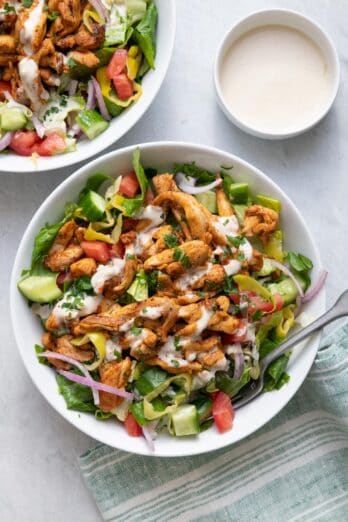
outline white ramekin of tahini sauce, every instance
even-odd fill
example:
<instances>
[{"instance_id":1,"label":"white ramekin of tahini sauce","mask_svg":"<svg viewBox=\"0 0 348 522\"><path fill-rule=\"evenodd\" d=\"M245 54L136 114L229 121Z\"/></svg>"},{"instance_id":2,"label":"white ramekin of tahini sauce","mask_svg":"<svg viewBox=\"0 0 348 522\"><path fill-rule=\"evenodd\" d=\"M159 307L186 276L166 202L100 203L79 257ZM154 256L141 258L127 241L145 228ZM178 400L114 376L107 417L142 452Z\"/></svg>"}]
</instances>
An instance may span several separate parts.
<instances>
[{"instance_id":1,"label":"white ramekin of tahini sauce","mask_svg":"<svg viewBox=\"0 0 348 522\"><path fill-rule=\"evenodd\" d=\"M317 24L300 14L292 11L280 9L271 9L254 13L238 22L225 36L218 51L214 69L214 79L220 105L229 119L241 129L255 136L271 139L283 139L297 135L311 128L327 114L336 96L339 83L339 62L336 50L327 34Z\"/></svg>"}]
</instances>

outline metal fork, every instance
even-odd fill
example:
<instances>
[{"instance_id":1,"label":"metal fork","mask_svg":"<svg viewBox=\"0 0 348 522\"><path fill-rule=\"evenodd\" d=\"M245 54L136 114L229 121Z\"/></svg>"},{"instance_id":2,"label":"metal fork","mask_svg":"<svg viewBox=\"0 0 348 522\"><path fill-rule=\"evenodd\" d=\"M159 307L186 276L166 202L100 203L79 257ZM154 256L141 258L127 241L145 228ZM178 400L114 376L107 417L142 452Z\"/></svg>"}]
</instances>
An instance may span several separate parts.
<instances>
[{"instance_id":1,"label":"metal fork","mask_svg":"<svg viewBox=\"0 0 348 522\"><path fill-rule=\"evenodd\" d=\"M260 361L260 376L244 393L237 396L233 401L233 406L235 410L247 404L261 394L263 389L265 373L269 365L295 345L300 342L313 333L335 320L348 315L348 290L346 290L338 299L334 305L324 314L312 323L297 333L292 336Z\"/></svg>"}]
</instances>

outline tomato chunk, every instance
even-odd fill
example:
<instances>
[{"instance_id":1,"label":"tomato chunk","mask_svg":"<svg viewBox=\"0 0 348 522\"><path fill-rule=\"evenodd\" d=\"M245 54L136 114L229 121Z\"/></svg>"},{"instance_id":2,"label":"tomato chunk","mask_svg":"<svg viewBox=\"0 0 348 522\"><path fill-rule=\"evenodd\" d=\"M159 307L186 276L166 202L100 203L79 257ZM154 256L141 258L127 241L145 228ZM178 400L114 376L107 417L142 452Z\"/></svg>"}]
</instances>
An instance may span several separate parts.
<instances>
[{"instance_id":1,"label":"tomato chunk","mask_svg":"<svg viewBox=\"0 0 348 522\"><path fill-rule=\"evenodd\" d=\"M0 96L3 100L5 98L3 95L4 92L9 92L7 93L11 94L11 83L7 81L1 80L0 81Z\"/></svg>"},{"instance_id":2,"label":"tomato chunk","mask_svg":"<svg viewBox=\"0 0 348 522\"><path fill-rule=\"evenodd\" d=\"M139 191L140 190L140 186L137 178L135 173L133 172L123 176L122 179L119 189L119 192L123 195L127 197L133 198Z\"/></svg>"},{"instance_id":3,"label":"tomato chunk","mask_svg":"<svg viewBox=\"0 0 348 522\"><path fill-rule=\"evenodd\" d=\"M82 241L81 246L83 250L87 257L90 257L103 264L107 263L111 257L111 249L109 245L104 242L100 241L92 240L94 241Z\"/></svg>"},{"instance_id":4,"label":"tomato chunk","mask_svg":"<svg viewBox=\"0 0 348 522\"><path fill-rule=\"evenodd\" d=\"M37 152L41 156L51 156L60 152L63 152L66 148L66 144L64 138L60 134L56 133L51 133L40 142L42 143L35 144L33 148L33 152Z\"/></svg>"},{"instance_id":5,"label":"tomato chunk","mask_svg":"<svg viewBox=\"0 0 348 522\"><path fill-rule=\"evenodd\" d=\"M275 308L276 311L280 311L283 307L284 303L284 301L281 295L277 293L273 295L274 302Z\"/></svg>"},{"instance_id":6,"label":"tomato chunk","mask_svg":"<svg viewBox=\"0 0 348 522\"><path fill-rule=\"evenodd\" d=\"M113 55L107 67L106 72L106 76L111 80L116 76L124 72L126 68L127 59L128 51L125 49L117 49Z\"/></svg>"},{"instance_id":7,"label":"tomato chunk","mask_svg":"<svg viewBox=\"0 0 348 522\"><path fill-rule=\"evenodd\" d=\"M128 413L128 415L124 423L127 432L129 436L134 437L138 437L142 435L142 429L140 425L137 422L131 413Z\"/></svg>"},{"instance_id":8,"label":"tomato chunk","mask_svg":"<svg viewBox=\"0 0 348 522\"><path fill-rule=\"evenodd\" d=\"M219 391L213 398L213 406L212 410L214 421L221 434L232 429L233 421L235 414L230 398L225 392Z\"/></svg>"},{"instance_id":9,"label":"tomato chunk","mask_svg":"<svg viewBox=\"0 0 348 522\"><path fill-rule=\"evenodd\" d=\"M152 204L153 201L155 196L154 195L151 188L149 186L148 188L145 195L145 202L147 205Z\"/></svg>"},{"instance_id":10,"label":"tomato chunk","mask_svg":"<svg viewBox=\"0 0 348 522\"><path fill-rule=\"evenodd\" d=\"M119 258L123 258L125 253L125 248L124 244L120 241L117 241L119 242L111 246L111 255L115 255L114 256Z\"/></svg>"},{"instance_id":11,"label":"tomato chunk","mask_svg":"<svg viewBox=\"0 0 348 522\"><path fill-rule=\"evenodd\" d=\"M132 80L129 79L125 73L124 73L116 75L112 78L118 97L122 100L126 100L132 96L133 94L133 84Z\"/></svg>"},{"instance_id":12,"label":"tomato chunk","mask_svg":"<svg viewBox=\"0 0 348 522\"><path fill-rule=\"evenodd\" d=\"M33 149L34 146L41 141L39 137L35 131L16 131L13 136L10 144L10 148L20 155L25 156L30 156L34 152Z\"/></svg>"}]
</instances>

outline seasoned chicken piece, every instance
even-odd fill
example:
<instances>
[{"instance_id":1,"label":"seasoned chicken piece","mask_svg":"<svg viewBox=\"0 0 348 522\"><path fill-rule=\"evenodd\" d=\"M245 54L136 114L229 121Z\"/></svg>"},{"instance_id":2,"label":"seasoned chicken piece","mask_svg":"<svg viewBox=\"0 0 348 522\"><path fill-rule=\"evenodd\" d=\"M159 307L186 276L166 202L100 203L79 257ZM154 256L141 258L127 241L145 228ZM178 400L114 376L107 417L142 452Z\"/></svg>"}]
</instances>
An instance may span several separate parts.
<instances>
[{"instance_id":1,"label":"seasoned chicken piece","mask_svg":"<svg viewBox=\"0 0 348 522\"><path fill-rule=\"evenodd\" d=\"M173 227L170 225L163 225L157 230L153 233L152 238L155 242L148 248L142 253L145 259L149 257L153 256L162 251L168 248L165 242L165 236L170 235L174 235L177 239L179 243L179 238L177 234L173 233Z\"/></svg>"},{"instance_id":2,"label":"seasoned chicken piece","mask_svg":"<svg viewBox=\"0 0 348 522\"><path fill-rule=\"evenodd\" d=\"M76 34L71 34L60 39L56 43L57 47L64 50L68 49L77 48L80 50L89 50L91 51L99 49L102 45L104 41L105 34L105 30L103 26L97 23L92 25L92 33L82 24Z\"/></svg>"},{"instance_id":3,"label":"seasoned chicken piece","mask_svg":"<svg viewBox=\"0 0 348 522\"><path fill-rule=\"evenodd\" d=\"M45 332L42 336L42 343L45 348L50 351L56 351L56 339L51 333L47 332ZM63 361L56 359L51 358L47 358L48 362L52 365L58 369L70 370L71 366L71 365Z\"/></svg>"},{"instance_id":4,"label":"seasoned chicken piece","mask_svg":"<svg viewBox=\"0 0 348 522\"><path fill-rule=\"evenodd\" d=\"M186 359L189 355L195 352L207 352L212 350L216 348L221 348L221 340L220 336L215 335L205 339L196 341L190 341L185 343L183 350Z\"/></svg>"},{"instance_id":5,"label":"seasoned chicken piece","mask_svg":"<svg viewBox=\"0 0 348 522\"><path fill-rule=\"evenodd\" d=\"M194 289L198 289L204 287L208 289L213 289L218 288L220 284L224 281L225 276L225 272L222 266L218 264L213 264L210 270L198 280L194 282L191 286Z\"/></svg>"},{"instance_id":6,"label":"seasoned chicken piece","mask_svg":"<svg viewBox=\"0 0 348 522\"><path fill-rule=\"evenodd\" d=\"M50 11L58 12L61 14L56 19L51 26L50 33L53 35L58 35L61 37L76 32L81 23L82 17L82 12L85 5L79 0L49 0L49 4L48 6Z\"/></svg>"},{"instance_id":7,"label":"seasoned chicken piece","mask_svg":"<svg viewBox=\"0 0 348 522\"><path fill-rule=\"evenodd\" d=\"M9 13L5 13L1 15L0 26L0 34L8 34L10 33L14 30L17 18L17 13L15 12L11 12ZM1 7L5 7L3 6L6 5L7 1L2 0L0 3Z\"/></svg>"},{"instance_id":8,"label":"seasoned chicken piece","mask_svg":"<svg viewBox=\"0 0 348 522\"><path fill-rule=\"evenodd\" d=\"M19 56L14 54L0 54L0 66L7 66L11 63L15 63L19 60Z\"/></svg>"},{"instance_id":9,"label":"seasoned chicken piece","mask_svg":"<svg viewBox=\"0 0 348 522\"><path fill-rule=\"evenodd\" d=\"M225 356L223 350L219 349L213 349L212 351L201 353L198 354L197 358L204 368L209 368L217 365L220 361L225 360Z\"/></svg>"},{"instance_id":10,"label":"seasoned chicken piece","mask_svg":"<svg viewBox=\"0 0 348 522\"><path fill-rule=\"evenodd\" d=\"M127 357L119 362L115 361L111 361L101 366L99 370L101 383L124 390L131 374L132 367L132 363L129 357ZM124 400L123 398L106 392L101 391L99 392L100 402L99 408L106 412L110 412Z\"/></svg>"},{"instance_id":11,"label":"seasoned chicken piece","mask_svg":"<svg viewBox=\"0 0 348 522\"><path fill-rule=\"evenodd\" d=\"M109 310L102 314L96 314L88 316L81 320L79 324L74 329L74 334L79 335L96 330L105 330L113 332L119 331L122 326L129 321L134 319L138 311L142 305L141 303L132 303L128 305L120 308L118 306L111 311Z\"/></svg>"},{"instance_id":12,"label":"seasoned chicken piece","mask_svg":"<svg viewBox=\"0 0 348 522\"><path fill-rule=\"evenodd\" d=\"M279 214L272 209L264 207L260 205L252 205L246 209L245 214L243 233L248 237L259 236L263 242L267 241L269 235L276 230L278 224L279 218Z\"/></svg>"},{"instance_id":13,"label":"seasoned chicken piece","mask_svg":"<svg viewBox=\"0 0 348 522\"><path fill-rule=\"evenodd\" d=\"M145 359L151 357L157 353L156 345L158 340L157 336L154 332L147 328L142 328L140 335L135 335L130 332L126 335L124 339L120 341L121 346L124 347L130 348L130 352L131 356L137 359Z\"/></svg>"},{"instance_id":14,"label":"seasoned chicken piece","mask_svg":"<svg viewBox=\"0 0 348 522\"><path fill-rule=\"evenodd\" d=\"M162 194L163 192L172 191L179 191L179 189L175 182L173 174L170 174L166 173L164 174L157 175L152 178L152 180L153 184L157 193L158 194Z\"/></svg>"},{"instance_id":15,"label":"seasoned chicken piece","mask_svg":"<svg viewBox=\"0 0 348 522\"><path fill-rule=\"evenodd\" d=\"M70 220L62 226L58 232L45 260L44 264L53 271L56 272L63 271L76 261L83 255L83 251L80 245L70 242L73 236L77 226L74 220Z\"/></svg>"},{"instance_id":16,"label":"seasoned chicken piece","mask_svg":"<svg viewBox=\"0 0 348 522\"><path fill-rule=\"evenodd\" d=\"M114 314L116 310L121 310L122 306L112 300L105 297L104 296L98 308L98 313L104 315L108 315L112 316L113 312Z\"/></svg>"},{"instance_id":17,"label":"seasoned chicken piece","mask_svg":"<svg viewBox=\"0 0 348 522\"><path fill-rule=\"evenodd\" d=\"M14 37L9 35L0 35L0 54L11 54L16 52L16 42Z\"/></svg>"},{"instance_id":18,"label":"seasoned chicken piece","mask_svg":"<svg viewBox=\"0 0 348 522\"><path fill-rule=\"evenodd\" d=\"M105 292L106 297L111 298L115 298L123 294L131 285L136 274L138 266L137 260L126 260L125 267L123 277L120 282L120 278L117 278L117 282L115 285L115 280L111 279L107 281L104 287L105 289L104 294Z\"/></svg>"},{"instance_id":19,"label":"seasoned chicken piece","mask_svg":"<svg viewBox=\"0 0 348 522\"><path fill-rule=\"evenodd\" d=\"M79 347L75 346L69 342L73 339L73 335L63 335L65 336L58 337L56 341L56 350L57 352L72 358L80 362L90 361L94 358L95 354L93 349L90 349L92 345L88 344Z\"/></svg>"},{"instance_id":20,"label":"seasoned chicken piece","mask_svg":"<svg viewBox=\"0 0 348 522\"><path fill-rule=\"evenodd\" d=\"M234 332L239 326L239 320L235 317L230 315L226 312L222 311L216 311L212 316L209 321L207 328L214 331L219 331L230 334Z\"/></svg>"},{"instance_id":21,"label":"seasoned chicken piece","mask_svg":"<svg viewBox=\"0 0 348 522\"><path fill-rule=\"evenodd\" d=\"M172 374L177 374L186 373L190 374L202 371L202 366L199 362L193 361L195 362L189 362L185 361L181 366L176 367L169 364L165 361L158 357L154 357L150 359L146 359L146 365L153 366L158 366L163 369Z\"/></svg>"},{"instance_id":22,"label":"seasoned chicken piece","mask_svg":"<svg viewBox=\"0 0 348 522\"><path fill-rule=\"evenodd\" d=\"M91 277L95 272L97 268L97 264L95 260L87 257L79 260L75 262L70 265L70 271L72 275L73 278L75 279L79 278L83 276L87 276Z\"/></svg>"},{"instance_id":23,"label":"seasoned chicken piece","mask_svg":"<svg viewBox=\"0 0 348 522\"><path fill-rule=\"evenodd\" d=\"M15 39L18 43L19 54L29 56L36 53L40 48L43 42L46 32L47 12L43 11L39 17L34 19L34 23L32 23L32 30L29 31L25 28L29 18L34 10L37 8L39 1L35 0L32 3L30 8L20 10L18 13L16 22L14 35Z\"/></svg>"},{"instance_id":24,"label":"seasoned chicken piece","mask_svg":"<svg viewBox=\"0 0 348 522\"><path fill-rule=\"evenodd\" d=\"M85 240L85 236L86 228L84 227L79 226L75 229L74 236L79 243L80 243Z\"/></svg>"},{"instance_id":25,"label":"seasoned chicken piece","mask_svg":"<svg viewBox=\"0 0 348 522\"><path fill-rule=\"evenodd\" d=\"M226 217L230 216L234 214L234 211L232 206L223 189L217 187L216 192L216 198L218 214L220 216L226 216Z\"/></svg>"},{"instance_id":26,"label":"seasoned chicken piece","mask_svg":"<svg viewBox=\"0 0 348 522\"><path fill-rule=\"evenodd\" d=\"M54 73L51 69L45 68L40 68L39 73L40 71L40 76L43 82L50 87L56 87L60 85L60 80L57 74Z\"/></svg>"},{"instance_id":27,"label":"seasoned chicken piece","mask_svg":"<svg viewBox=\"0 0 348 522\"><path fill-rule=\"evenodd\" d=\"M183 319L188 322L196 321L199 320L202 314L202 304L200 303L195 303L184 306L181 306L178 313L178 317L179 319Z\"/></svg>"},{"instance_id":28,"label":"seasoned chicken piece","mask_svg":"<svg viewBox=\"0 0 348 522\"><path fill-rule=\"evenodd\" d=\"M263 266L264 261L263 260L263 256L257 249L253 248L253 254L251 260L247 262L248 268L250 271L257 272L261 270Z\"/></svg>"},{"instance_id":29,"label":"seasoned chicken piece","mask_svg":"<svg viewBox=\"0 0 348 522\"><path fill-rule=\"evenodd\" d=\"M166 249L158 254L147 259L144 264L144 269L147 271L155 269L164 270L166 271L167 265L174 262L180 262L184 268L188 268L203 265L207 260L210 254L210 249L208 245L201 241L197 240L182 243L179 248ZM183 259L179 259L180 255Z\"/></svg>"},{"instance_id":30,"label":"seasoned chicken piece","mask_svg":"<svg viewBox=\"0 0 348 522\"><path fill-rule=\"evenodd\" d=\"M194 238L199 239L209 244L213 235L209 232L210 226L206 214L202 209L203 208L193 196L182 192L168 191L160 194L155 198L153 204L159 206L165 207L169 204L174 209L182 209L185 215L184 218L186 221L190 231L190 235ZM182 218L178 221L182 223Z\"/></svg>"},{"instance_id":31,"label":"seasoned chicken piece","mask_svg":"<svg viewBox=\"0 0 348 522\"><path fill-rule=\"evenodd\" d=\"M94 54L90 51L71 51L68 56L68 58L70 58L76 62L87 67L92 68L96 68L99 64L99 58Z\"/></svg>"}]
</instances>

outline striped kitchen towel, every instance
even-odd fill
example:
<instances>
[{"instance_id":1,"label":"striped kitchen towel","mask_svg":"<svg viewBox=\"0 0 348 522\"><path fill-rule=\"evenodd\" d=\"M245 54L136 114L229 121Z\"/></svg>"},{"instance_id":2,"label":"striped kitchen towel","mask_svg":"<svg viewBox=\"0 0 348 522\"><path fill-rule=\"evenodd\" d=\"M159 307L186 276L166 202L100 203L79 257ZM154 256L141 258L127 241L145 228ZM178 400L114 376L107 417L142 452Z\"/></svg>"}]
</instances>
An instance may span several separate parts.
<instances>
[{"instance_id":1,"label":"striped kitchen towel","mask_svg":"<svg viewBox=\"0 0 348 522\"><path fill-rule=\"evenodd\" d=\"M152 521L228 521L307 522L311 521L344 522L348 520L348 323L327 337L322 343L315 364L301 389L283 411L262 429L238 444L209 454L187 458L161 458L137 456L113 449L104 445L98 445L80 457L79 463L83 476L95 499L104 520L121 522Z\"/></svg>"}]
</instances>

